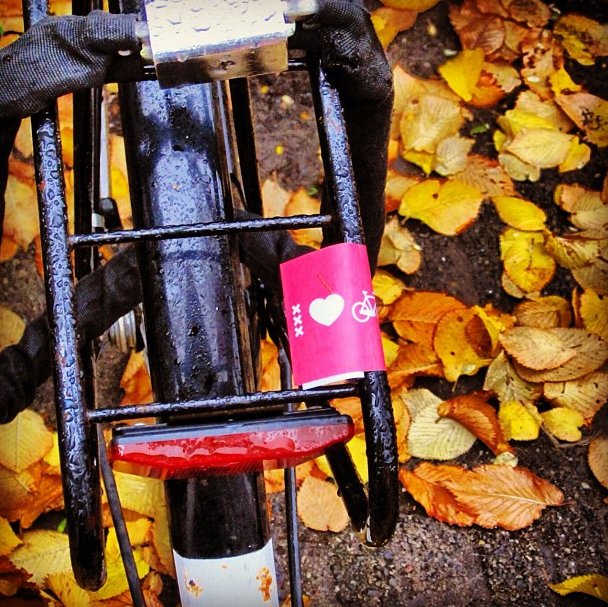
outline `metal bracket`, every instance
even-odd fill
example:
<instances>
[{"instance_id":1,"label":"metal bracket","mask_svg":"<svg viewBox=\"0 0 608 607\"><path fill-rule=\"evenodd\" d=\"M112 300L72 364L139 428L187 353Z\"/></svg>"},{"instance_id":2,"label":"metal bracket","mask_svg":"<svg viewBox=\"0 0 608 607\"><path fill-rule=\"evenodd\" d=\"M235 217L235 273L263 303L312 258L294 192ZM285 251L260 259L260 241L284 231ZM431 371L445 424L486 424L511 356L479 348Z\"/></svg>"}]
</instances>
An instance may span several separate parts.
<instances>
[{"instance_id":1,"label":"metal bracket","mask_svg":"<svg viewBox=\"0 0 608 607\"><path fill-rule=\"evenodd\" d=\"M317 0L144 0L150 48L160 86L166 88L190 84L282 71L287 69L287 38L295 32L294 21L314 13L317 7Z\"/></svg>"}]
</instances>

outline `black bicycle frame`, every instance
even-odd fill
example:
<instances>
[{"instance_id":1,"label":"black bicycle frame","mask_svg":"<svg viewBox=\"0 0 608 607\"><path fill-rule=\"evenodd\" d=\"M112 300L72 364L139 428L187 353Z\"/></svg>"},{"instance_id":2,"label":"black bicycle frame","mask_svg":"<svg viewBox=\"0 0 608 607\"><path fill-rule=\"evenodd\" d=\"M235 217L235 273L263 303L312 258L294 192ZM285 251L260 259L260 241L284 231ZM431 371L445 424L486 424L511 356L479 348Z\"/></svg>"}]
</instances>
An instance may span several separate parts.
<instances>
[{"instance_id":1,"label":"black bicycle frame","mask_svg":"<svg viewBox=\"0 0 608 607\"><path fill-rule=\"evenodd\" d=\"M312 57L308 65L293 66L310 72L332 215L233 221L230 176L237 159L232 159L226 126L231 117L226 103L227 85L216 83L162 92L154 81L123 84L120 92L135 229L110 233L69 235L56 111L52 107L32 119L46 287L65 504L74 574L80 585L95 590L105 582L98 439L95 424L154 416L172 424L183 424L209 417L281 411L300 402L323 404L330 399L358 394L362 399L369 466L369 500L343 445L332 447L328 456L353 524L369 545L382 545L393 532L397 518L398 493L396 441L386 372L368 372L357 385L266 393L256 392L243 293L236 278L239 272L234 235L243 229L258 230L329 226L340 242L364 243L338 93ZM84 391L74 318L71 249L137 240L143 284L147 344L156 403L97 410L89 388ZM174 548L181 556L211 558L242 554L264 546L269 536L263 480L259 471L240 475L166 481ZM246 157L255 152L251 118L238 114L238 155L249 165L243 176L245 196L253 210L259 210L259 190L254 159ZM23 0L26 28L47 16L47 0ZM230 85L234 108L248 108L247 81L238 81ZM119 7L126 12L138 12L137 0L122 0Z\"/></svg>"}]
</instances>

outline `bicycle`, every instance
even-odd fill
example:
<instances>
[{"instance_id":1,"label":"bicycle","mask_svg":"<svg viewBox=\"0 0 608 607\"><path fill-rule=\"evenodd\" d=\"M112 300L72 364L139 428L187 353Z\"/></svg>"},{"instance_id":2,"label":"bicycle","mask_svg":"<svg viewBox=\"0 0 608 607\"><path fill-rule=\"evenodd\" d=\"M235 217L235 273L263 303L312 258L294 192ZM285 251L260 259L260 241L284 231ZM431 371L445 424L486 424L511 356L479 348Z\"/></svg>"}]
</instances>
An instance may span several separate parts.
<instances>
[{"instance_id":1,"label":"bicycle","mask_svg":"<svg viewBox=\"0 0 608 607\"><path fill-rule=\"evenodd\" d=\"M340 241L364 244L338 92L315 57L289 61L289 69L309 71L332 212L316 216L263 219L235 219L233 209L241 195L250 211L261 212L260 188L255 163L255 141L246 76L258 65L276 68L272 54L240 47L226 60L211 64L194 51L196 66L206 65L208 83L176 89L169 88L192 76L191 66L170 49L159 50L155 69L145 69L137 81L121 83L120 92L135 229L96 233L90 218L99 211L98 160L100 90L79 95L75 129L79 143L87 152L77 171L77 233L68 234L56 112L53 107L33 117L36 176L38 184L42 243L54 365L53 371L66 513L73 569L80 586L98 589L104 582L104 541L101 514L100 467L104 478L135 606L144 604L101 433L101 425L152 416L160 422L149 426L116 427L110 449L113 460L134 458L165 479L173 547L182 586L183 604L208 604L191 602L189 580L193 571L218 578L227 563L236 564L241 577L223 582L216 594L227 605L243 604L244 587L265 588L260 604L278 605L272 551L261 470L270 466L286 467L286 504L288 517L290 585L293 606L303 604L295 506L295 463L325 451L353 525L369 546L384 545L396 526L398 505L397 456L388 382L384 371L367 371L359 382L309 390L291 389L287 342L279 318L260 312L280 348L283 390L269 393L256 392L256 295L245 301L245 285L251 282L237 260L235 237L239 232L319 227L339 233ZM157 402L147 405L97 408L94 401L94 346L78 352L74 314L71 251L76 250L75 267L89 271L95 247L137 241L143 276L146 347ZM355 395L361 397L368 448L369 488L366 492L345 449L353 424L328 406L328 400ZM181 466L164 466L171 455L166 446L189 444L216 457L186 460ZM23 0L26 28L47 15L45 0ZM149 37L164 37L149 18L168 4L145 0ZM136 0L113 0L111 10L142 14L145 7ZM85 14L97 3L74 1L75 12ZM310 406L306 411L295 411L301 401ZM286 437L293 439L288 449L283 449ZM310 445L311 427L318 440ZM289 5L298 13L302 2ZM245 318L253 318L247 331Z\"/></svg>"},{"instance_id":2,"label":"bicycle","mask_svg":"<svg viewBox=\"0 0 608 607\"><path fill-rule=\"evenodd\" d=\"M370 294L366 291L362 291L363 296L363 300L354 304L352 307L352 315L358 322L363 323L367 322L372 318L377 318L376 307L376 303L374 295Z\"/></svg>"}]
</instances>

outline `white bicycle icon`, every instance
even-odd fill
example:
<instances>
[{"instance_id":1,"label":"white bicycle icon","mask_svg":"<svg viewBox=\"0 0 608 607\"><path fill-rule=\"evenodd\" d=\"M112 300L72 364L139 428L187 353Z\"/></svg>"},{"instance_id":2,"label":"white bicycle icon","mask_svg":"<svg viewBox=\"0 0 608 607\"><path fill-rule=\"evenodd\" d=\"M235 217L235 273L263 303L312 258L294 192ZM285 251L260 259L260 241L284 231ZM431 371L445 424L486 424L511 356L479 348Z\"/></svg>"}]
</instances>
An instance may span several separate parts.
<instances>
[{"instance_id":1,"label":"white bicycle icon","mask_svg":"<svg viewBox=\"0 0 608 607\"><path fill-rule=\"evenodd\" d=\"M364 323L377 316L376 309L376 303L375 296L364 290L362 292L364 297L363 300L355 303L352 308L352 315L357 322Z\"/></svg>"}]
</instances>

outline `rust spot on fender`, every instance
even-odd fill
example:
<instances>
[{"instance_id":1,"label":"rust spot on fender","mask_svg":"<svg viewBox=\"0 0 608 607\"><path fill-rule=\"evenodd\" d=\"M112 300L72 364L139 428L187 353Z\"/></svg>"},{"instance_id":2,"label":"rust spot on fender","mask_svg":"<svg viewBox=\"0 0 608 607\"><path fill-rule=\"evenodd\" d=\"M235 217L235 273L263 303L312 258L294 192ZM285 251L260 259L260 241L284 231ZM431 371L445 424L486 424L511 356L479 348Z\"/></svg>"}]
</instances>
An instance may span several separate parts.
<instances>
[{"instance_id":1,"label":"rust spot on fender","mask_svg":"<svg viewBox=\"0 0 608 607\"><path fill-rule=\"evenodd\" d=\"M263 602L269 602L271 599L271 595L270 590L272 586L273 582L272 576L268 567L264 566L259 571L255 579L261 583L258 587L262 595Z\"/></svg>"}]
</instances>

